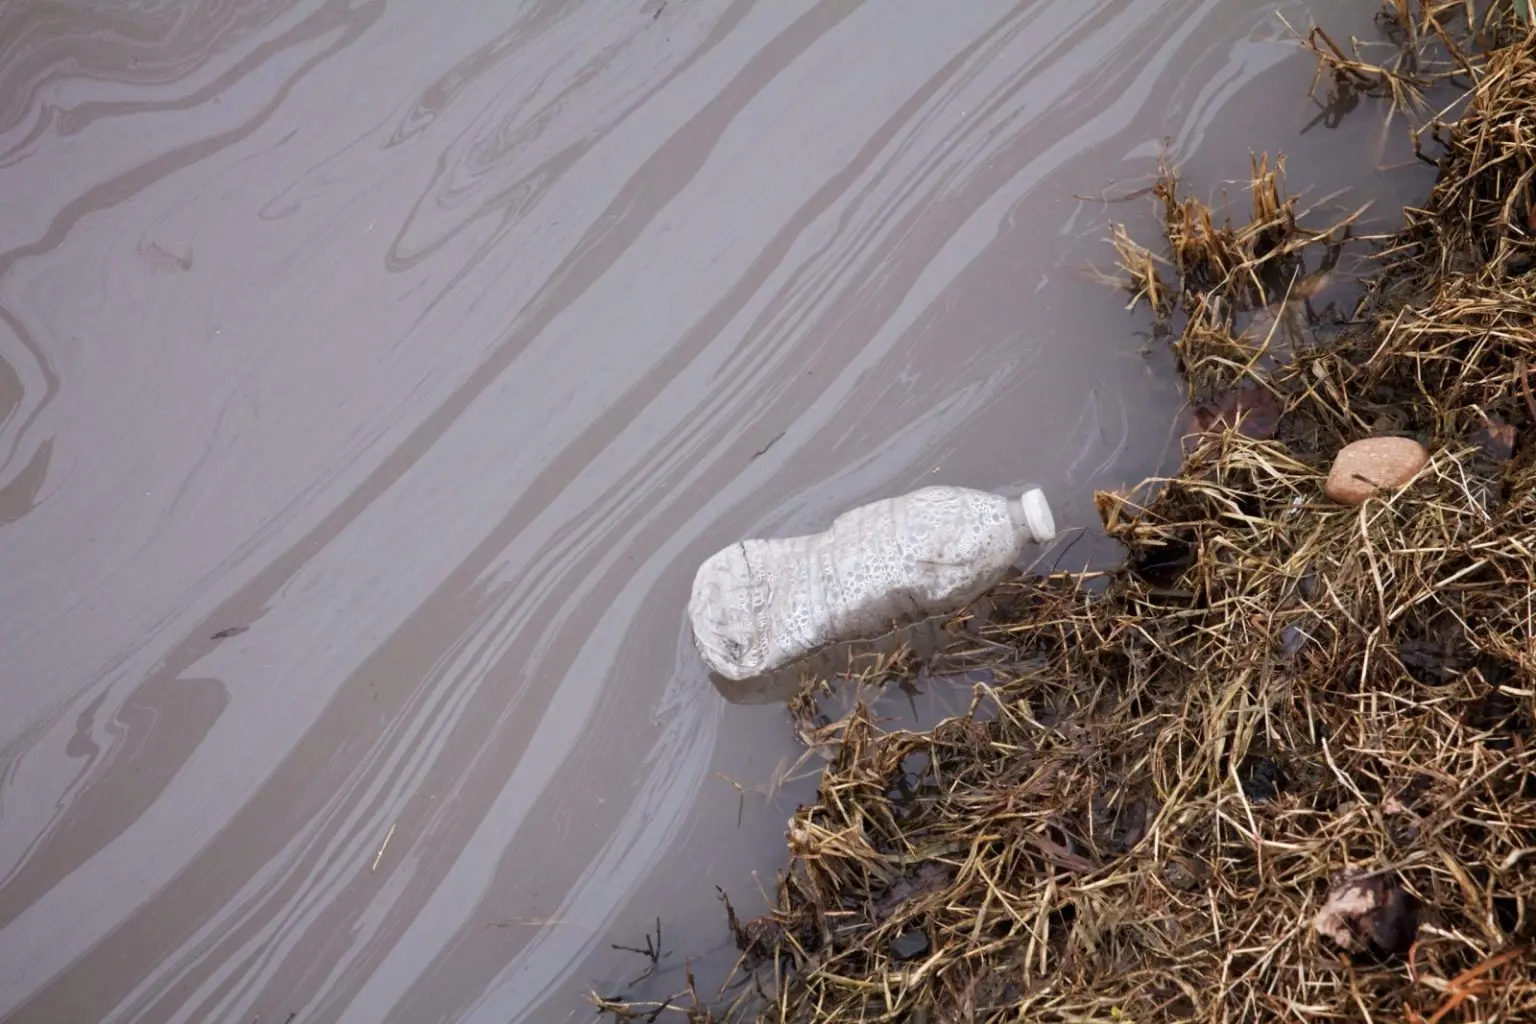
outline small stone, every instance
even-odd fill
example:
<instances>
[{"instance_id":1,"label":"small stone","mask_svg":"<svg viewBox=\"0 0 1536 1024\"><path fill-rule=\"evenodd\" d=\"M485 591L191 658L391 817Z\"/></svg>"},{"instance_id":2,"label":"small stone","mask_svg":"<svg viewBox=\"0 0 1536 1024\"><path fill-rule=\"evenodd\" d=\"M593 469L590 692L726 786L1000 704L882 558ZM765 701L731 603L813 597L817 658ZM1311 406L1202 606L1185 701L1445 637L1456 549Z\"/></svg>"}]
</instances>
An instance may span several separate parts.
<instances>
[{"instance_id":1,"label":"small stone","mask_svg":"<svg viewBox=\"0 0 1536 1024\"><path fill-rule=\"evenodd\" d=\"M1395 878L1370 874L1358 868L1350 868L1336 874L1331 881L1329 895L1313 921L1315 930L1349 952L1360 952L1372 945L1383 953L1404 953L1411 947L1417 932L1417 905Z\"/></svg>"},{"instance_id":2,"label":"small stone","mask_svg":"<svg viewBox=\"0 0 1536 1024\"><path fill-rule=\"evenodd\" d=\"M1517 439L1516 429L1511 425L1504 423L1496 418L1490 418L1486 426L1473 433L1472 439L1484 454L1499 462L1508 462L1513 456Z\"/></svg>"},{"instance_id":3,"label":"small stone","mask_svg":"<svg viewBox=\"0 0 1536 1024\"><path fill-rule=\"evenodd\" d=\"M890 950L892 958L898 961L910 960L922 955L928 951L929 945L928 937L920 930L912 929L898 936L890 943Z\"/></svg>"},{"instance_id":4,"label":"small stone","mask_svg":"<svg viewBox=\"0 0 1536 1024\"><path fill-rule=\"evenodd\" d=\"M1428 453L1421 444L1409 438L1395 437L1376 437L1355 442L1346 446L1338 453L1324 486L1324 491L1328 498L1339 503L1359 505L1379 489L1393 490L1404 485L1428 463Z\"/></svg>"},{"instance_id":5,"label":"small stone","mask_svg":"<svg viewBox=\"0 0 1536 1024\"><path fill-rule=\"evenodd\" d=\"M1274 801L1286 783L1284 773L1277 763L1266 757L1255 757L1244 766L1242 788L1244 793L1250 801L1258 803Z\"/></svg>"}]
</instances>

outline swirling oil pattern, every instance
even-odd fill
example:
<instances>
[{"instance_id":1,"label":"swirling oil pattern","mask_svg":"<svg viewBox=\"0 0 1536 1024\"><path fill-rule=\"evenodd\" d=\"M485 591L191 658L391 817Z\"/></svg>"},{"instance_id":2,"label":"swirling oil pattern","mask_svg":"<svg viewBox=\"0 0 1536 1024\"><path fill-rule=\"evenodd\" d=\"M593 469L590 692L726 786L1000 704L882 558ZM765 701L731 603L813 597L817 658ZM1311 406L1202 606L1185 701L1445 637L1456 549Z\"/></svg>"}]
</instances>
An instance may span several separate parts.
<instances>
[{"instance_id":1,"label":"swirling oil pattern","mask_svg":"<svg viewBox=\"0 0 1536 1024\"><path fill-rule=\"evenodd\" d=\"M784 855L784 816L813 782L771 785L798 746L781 707L724 701L692 651L683 613L697 564L734 539L822 529L841 509L933 481L1008 491L1043 485L1063 527L1089 527L1066 561L1104 558L1090 494L1159 472L1175 449L1181 391L1166 348L1093 272L1112 269L1111 222L1154 235L1150 200L1115 201L1146 185L1163 144L1201 192L1245 178L1250 148L1288 153L1291 183L1323 202L1394 209L1427 186L1429 172L1379 145L1380 108L1322 121L1306 93L1312 69L1266 0L900 0L9 0L0 6L0 1019L19 1024L502 1022L590 1019L587 991L675 991L687 956L704 984L721 979L729 954L716 884L754 914ZM1368 4L1292 2L1281 12L1371 36ZM635 953L660 917L665 955L647 982Z\"/></svg>"}]
</instances>

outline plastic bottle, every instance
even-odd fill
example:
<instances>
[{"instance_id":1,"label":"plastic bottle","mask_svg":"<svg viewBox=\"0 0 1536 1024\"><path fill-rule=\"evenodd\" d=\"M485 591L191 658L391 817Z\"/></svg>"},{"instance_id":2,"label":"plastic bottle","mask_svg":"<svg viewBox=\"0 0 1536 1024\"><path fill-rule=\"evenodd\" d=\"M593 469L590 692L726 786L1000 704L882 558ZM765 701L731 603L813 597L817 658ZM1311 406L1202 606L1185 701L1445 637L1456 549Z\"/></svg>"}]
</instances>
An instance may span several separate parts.
<instances>
[{"instance_id":1,"label":"plastic bottle","mask_svg":"<svg viewBox=\"0 0 1536 1024\"><path fill-rule=\"evenodd\" d=\"M933 486L843 512L823 533L789 538L748 540L729 546L705 561L696 573L689 610L695 643L708 668L730 680L743 680L780 669L829 644L880 635L897 623L958 611L1000 581L1030 541L1045 542L1056 536L1053 516L1042 492L1034 488L1016 499L968 488Z\"/></svg>"}]
</instances>

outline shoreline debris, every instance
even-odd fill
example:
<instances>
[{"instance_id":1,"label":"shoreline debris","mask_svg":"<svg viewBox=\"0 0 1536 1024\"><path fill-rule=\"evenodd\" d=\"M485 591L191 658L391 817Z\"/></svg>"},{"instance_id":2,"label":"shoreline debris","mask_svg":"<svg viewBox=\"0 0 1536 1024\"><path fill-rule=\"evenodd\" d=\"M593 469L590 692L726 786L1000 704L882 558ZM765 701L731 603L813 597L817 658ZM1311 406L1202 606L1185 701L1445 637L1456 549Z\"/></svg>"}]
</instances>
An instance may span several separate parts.
<instances>
[{"instance_id":1,"label":"shoreline debris","mask_svg":"<svg viewBox=\"0 0 1536 1024\"><path fill-rule=\"evenodd\" d=\"M1286 298L1347 241L1354 214L1320 228L1281 187L1280 164L1254 158L1249 221L1235 225L1181 192L1170 169L1153 189L1166 223L1163 256L1117 231L1114 238L1135 301L1148 301L1172 340L1194 409L1208 409L1176 475L1095 499L1106 530L1127 549L1125 567L1089 580L1068 574L1006 582L991 593L986 617L955 616L929 676L963 678L973 694L967 712L924 731L883 728L863 704L839 718L816 719L825 680L791 705L828 751L817 797L789 821L789 864L718 1005L672 998L666 1012L693 1022L999 1021L1536 1020L1536 1011L1536 423L1526 368L1536 357L1536 41L1521 1L1386 0L1381 18L1398 46L1384 68L1321 34L1312 43L1335 86L1378 90L1405 116L1428 116L1414 140L1438 148L1436 184L1400 232L1383 241L1353 313L1281 354L1243 319ZM1389 435L1420 438L1428 458L1391 498L1348 507L1318 499L1333 460L1352 442ZM1258 386L1274 398L1275 423L1254 423L1228 395ZM1447 83L1467 88L1454 123L1422 112ZM606 1004L614 1016L641 1020L665 1004Z\"/></svg>"},{"instance_id":2,"label":"shoreline debris","mask_svg":"<svg viewBox=\"0 0 1536 1024\"><path fill-rule=\"evenodd\" d=\"M929 486L847 510L818 534L734 542L705 560L696 572L688 609L696 649L710 671L733 683L771 675L834 645L877 637L895 626L959 612L1003 579L1028 545L1053 541L1056 529L1048 501L1037 487L1013 497L963 487Z\"/></svg>"},{"instance_id":3,"label":"shoreline debris","mask_svg":"<svg viewBox=\"0 0 1536 1024\"><path fill-rule=\"evenodd\" d=\"M1373 875L1359 868L1347 868L1335 875L1325 903L1314 919L1313 924L1318 933L1329 938L1346 951L1358 953L1372 947L1384 954L1406 955L1415 940L1417 928L1414 902L1394 879L1381 875Z\"/></svg>"}]
</instances>

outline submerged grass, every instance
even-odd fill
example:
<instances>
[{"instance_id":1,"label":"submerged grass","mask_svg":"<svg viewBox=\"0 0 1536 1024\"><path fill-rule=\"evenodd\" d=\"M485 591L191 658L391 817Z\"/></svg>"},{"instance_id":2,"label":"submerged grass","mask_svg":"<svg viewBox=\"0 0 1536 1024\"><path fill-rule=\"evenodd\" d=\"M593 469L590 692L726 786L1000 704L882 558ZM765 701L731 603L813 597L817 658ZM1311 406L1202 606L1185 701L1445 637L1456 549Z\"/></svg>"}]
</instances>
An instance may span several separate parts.
<instances>
[{"instance_id":1,"label":"submerged grass","mask_svg":"<svg viewBox=\"0 0 1536 1024\"><path fill-rule=\"evenodd\" d=\"M1169 321L1199 424L1178 475L1097 500L1106 527L1129 551L1125 568L1093 582L1069 574L1009 584L990 597L990 613L957 617L938 672L986 671L967 712L925 732L884 730L864 705L828 722L810 691L793 705L802 734L829 755L816 802L795 811L788 828L789 861L770 914L732 927L744 953L731 1004L708 1009L692 994L662 1004L599 1004L623 1019L851 1021L1536 1020L1536 395L1536 44L1520 5L1400 1L1383 8L1405 41L1386 70L1314 33L1325 72L1386 91L1417 110L1440 65L1472 90L1457 123L1426 126L1443 148L1433 192L1386 245L1360 304L1342 324L1311 326L1304 343L1279 345L1276 330L1242 329L1257 313L1296 301L1336 258L1352 218L1311 230L1270 162L1255 160L1249 220L1225 224L1165 172L1155 191L1166 226L1166 255L1157 256L1120 231L1113 238L1132 293ZM1320 487L1335 453L1350 441L1386 433L1420 438L1432 458L1411 484L1353 507L1327 502Z\"/></svg>"}]
</instances>

